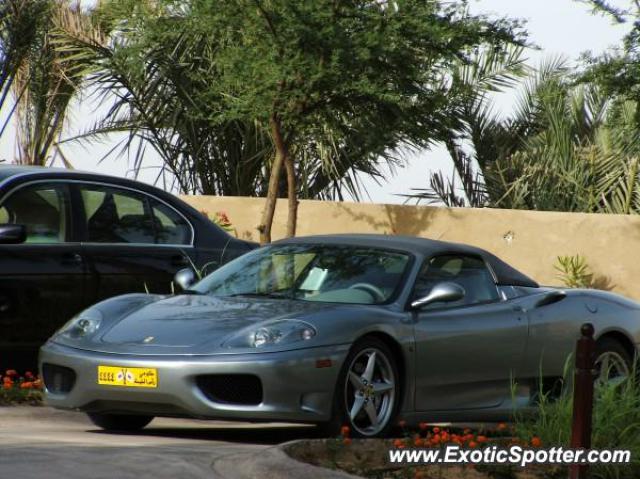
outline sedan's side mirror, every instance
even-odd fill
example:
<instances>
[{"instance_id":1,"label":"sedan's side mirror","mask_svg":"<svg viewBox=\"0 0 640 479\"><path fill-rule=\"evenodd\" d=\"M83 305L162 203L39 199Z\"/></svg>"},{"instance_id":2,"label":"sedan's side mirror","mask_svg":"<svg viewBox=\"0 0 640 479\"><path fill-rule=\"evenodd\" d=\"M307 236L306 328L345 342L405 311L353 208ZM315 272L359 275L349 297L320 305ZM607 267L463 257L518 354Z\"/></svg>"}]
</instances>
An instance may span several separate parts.
<instances>
[{"instance_id":1,"label":"sedan's side mirror","mask_svg":"<svg viewBox=\"0 0 640 479\"><path fill-rule=\"evenodd\" d=\"M189 268L185 268L180 270L175 274L174 278L174 282L182 288L182 290L187 290L197 281L197 277L193 269Z\"/></svg>"},{"instance_id":2,"label":"sedan's side mirror","mask_svg":"<svg viewBox=\"0 0 640 479\"><path fill-rule=\"evenodd\" d=\"M20 244L25 242L27 238L26 228L24 225L14 224L0 224L0 244Z\"/></svg>"},{"instance_id":3,"label":"sedan's side mirror","mask_svg":"<svg viewBox=\"0 0 640 479\"><path fill-rule=\"evenodd\" d=\"M412 302L411 307L415 309L419 309L433 303L442 302L444 303L453 302L463 299L465 295L465 290L458 284L451 282L442 282L435 285L427 295Z\"/></svg>"}]
</instances>

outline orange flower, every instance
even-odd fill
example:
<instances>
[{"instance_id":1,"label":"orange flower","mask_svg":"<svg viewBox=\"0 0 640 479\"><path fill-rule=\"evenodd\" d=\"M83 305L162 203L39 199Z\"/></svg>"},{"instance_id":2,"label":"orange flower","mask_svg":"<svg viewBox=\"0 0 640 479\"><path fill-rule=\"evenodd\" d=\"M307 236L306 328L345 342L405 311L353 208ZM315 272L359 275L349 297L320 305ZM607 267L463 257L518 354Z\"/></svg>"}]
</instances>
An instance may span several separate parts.
<instances>
[{"instance_id":1,"label":"orange flower","mask_svg":"<svg viewBox=\"0 0 640 479\"><path fill-rule=\"evenodd\" d=\"M478 443L482 444L487 442L487 437L483 435L478 435L476 439Z\"/></svg>"},{"instance_id":2,"label":"orange flower","mask_svg":"<svg viewBox=\"0 0 640 479\"><path fill-rule=\"evenodd\" d=\"M417 448L423 447L425 444L424 440L422 438L418 437L417 436L414 440L414 446Z\"/></svg>"},{"instance_id":3,"label":"orange flower","mask_svg":"<svg viewBox=\"0 0 640 479\"><path fill-rule=\"evenodd\" d=\"M507 429L507 425L504 423L499 423L497 427L498 431L505 431Z\"/></svg>"},{"instance_id":4,"label":"orange flower","mask_svg":"<svg viewBox=\"0 0 640 479\"><path fill-rule=\"evenodd\" d=\"M37 380L33 381L33 387L37 389L41 389L42 387L42 381L39 379L35 379Z\"/></svg>"},{"instance_id":5,"label":"orange flower","mask_svg":"<svg viewBox=\"0 0 640 479\"><path fill-rule=\"evenodd\" d=\"M478 447L478 443L474 441L470 441L468 444L468 447L471 448L476 448Z\"/></svg>"},{"instance_id":6,"label":"orange flower","mask_svg":"<svg viewBox=\"0 0 640 479\"><path fill-rule=\"evenodd\" d=\"M441 437L441 441L444 443L448 442L450 438L449 433L446 431L442 431L440 435Z\"/></svg>"},{"instance_id":7,"label":"orange flower","mask_svg":"<svg viewBox=\"0 0 640 479\"><path fill-rule=\"evenodd\" d=\"M14 386L13 385L12 383L6 383L6 381L3 385L3 389L10 389Z\"/></svg>"},{"instance_id":8,"label":"orange flower","mask_svg":"<svg viewBox=\"0 0 640 479\"><path fill-rule=\"evenodd\" d=\"M345 437L349 436L350 432L350 430L349 426L345 425L343 427L342 425L340 432L343 437Z\"/></svg>"},{"instance_id":9,"label":"orange flower","mask_svg":"<svg viewBox=\"0 0 640 479\"><path fill-rule=\"evenodd\" d=\"M534 436L531 440L531 446L537 448L541 447L542 446L542 442L540 438L536 436Z\"/></svg>"},{"instance_id":10,"label":"orange flower","mask_svg":"<svg viewBox=\"0 0 640 479\"><path fill-rule=\"evenodd\" d=\"M441 440L441 436L439 434L435 434L431 440L431 442L435 445L436 445L440 444Z\"/></svg>"},{"instance_id":11,"label":"orange flower","mask_svg":"<svg viewBox=\"0 0 640 479\"><path fill-rule=\"evenodd\" d=\"M428 429L428 423L424 422L420 422L419 425L419 429L423 431L427 429Z\"/></svg>"},{"instance_id":12,"label":"orange flower","mask_svg":"<svg viewBox=\"0 0 640 479\"><path fill-rule=\"evenodd\" d=\"M346 446L350 446L352 443L352 439L348 437L345 437L343 440L343 444Z\"/></svg>"},{"instance_id":13,"label":"orange flower","mask_svg":"<svg viewBox=\"0 0 640 479\"><path fill-rule=\"evenodd\" d=\"M33 387L33 383L28 381L26 381L22 383L20 385L21 390L22 389L30 389Z\"/></svg>"},{"instance_id":14,"label":"orange flower","mask_svg":"<svg viewBox=\"0 0 640 479\"><path fill-rule=\"evenodd\" d=\"M395 439L393 445L397 448L404 448L405 446L404 441L400 439Z\"/></svg>"}]
</instances>

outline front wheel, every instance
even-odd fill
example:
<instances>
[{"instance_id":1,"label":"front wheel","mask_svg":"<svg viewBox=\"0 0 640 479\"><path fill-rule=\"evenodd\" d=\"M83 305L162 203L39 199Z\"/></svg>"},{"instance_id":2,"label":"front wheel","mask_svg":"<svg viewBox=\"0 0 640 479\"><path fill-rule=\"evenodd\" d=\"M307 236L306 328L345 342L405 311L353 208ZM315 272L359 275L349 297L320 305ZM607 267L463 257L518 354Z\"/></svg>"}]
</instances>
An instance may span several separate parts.
<instances>
[{"instance_id":1,"label":"front wheel","mask_svg":"<svg viewBox=\"0 0 640 479\"><path fill-rule=\"evenodd\" d=\"M386 435L393 426L400 403L400 379L395 357L388 346L381 340L372 337L363 339L355 343L347 357L338 378L335 395L332 425L334 433L342 425L348 425L354 437L373 437Z\"/></svg>"},{"instance_id":2,"label":"front wheel","mask_svg":"<svg viewBox=\"0 0 640 479\"><path fill-rule=\"evenodd\" d=\"M133 432L143 429L146 426L153 420L154 416L138 415L125 415L113 414L87 413L88 416L92 423L101 428L108 431Z\"/></svg>"}]
</instances>

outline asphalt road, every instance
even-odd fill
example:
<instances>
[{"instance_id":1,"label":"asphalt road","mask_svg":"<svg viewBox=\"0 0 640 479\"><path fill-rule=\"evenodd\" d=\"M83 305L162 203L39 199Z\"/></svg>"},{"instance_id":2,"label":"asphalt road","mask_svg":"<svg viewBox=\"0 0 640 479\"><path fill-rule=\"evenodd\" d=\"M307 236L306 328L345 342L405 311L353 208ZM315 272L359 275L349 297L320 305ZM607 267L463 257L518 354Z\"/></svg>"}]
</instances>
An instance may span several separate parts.
<instances>
[{"instance_id":1,"label":"asphalt road","mask_svg":"<svg viewBox=\"0 0 640 479\"><path fill-rule=\"evenodd\" d=\"M233 479L229 477L222 478L213 471L211 464L217 458L230 454L253 452L257 454L275 444L314 435L314 429L306 426L280 424L273 425L169 419L156 419L141 432L134 434L116 434L103 432L90 423L83 414L59 411L44 407L0 407L0 478L25 479L144 479L185 479L190 478Z\"/></svg>"}]
</instances>

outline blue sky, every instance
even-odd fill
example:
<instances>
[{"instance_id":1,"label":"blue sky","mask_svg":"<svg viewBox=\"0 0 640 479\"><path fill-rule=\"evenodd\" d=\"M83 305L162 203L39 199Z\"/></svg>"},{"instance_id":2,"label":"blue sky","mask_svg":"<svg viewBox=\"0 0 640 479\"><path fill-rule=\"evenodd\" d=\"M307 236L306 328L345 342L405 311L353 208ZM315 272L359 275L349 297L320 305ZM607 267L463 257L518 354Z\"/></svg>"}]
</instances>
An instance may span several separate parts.
<instances>
[{"instance_id":1,"label":"blue sky","mask_svg":"<svg viewBox=\"0 0 640 479\"><path fill-rule=\"evenodd\" d=\"M591 14L589 7L574 0L470 0L470 8L475 13L484 13L526 19L531 41L540 48L527 53L531 65L536 66L545 56L562 55L575 62L584 51L600 53L612 46L618 45L626 30L626 26L614 25L609 18ZM408 166L396 172L396 176L380 186L368 179L363 179L371 198L366 201L386 203L402 203L405 199L397 195L410 193L411 188L419 188L427 185L430 171L442 170L448 173L453 169L445 150L436 147L430 150L410 155ZM100 144L65 146L65 154L76 168L113 174L131 176L127 159L109 160L98 165L97 161L110 147L109 143ZM82 108L75 108L70 118L68 134L83 130L92 123L94 105L84 103ZM512 91L496 97L497 108L504 113L509 112L518 92ZM8 131L0 141L0 159L8 159L13 157L12 133ZM141 174L140 180L152 182L157 174L157 170L151 168ZM159 163L150 153L147 164L150 168ZM620 0L617 4L623 5L625 0Z\"/></svg>"}]
</instances>

